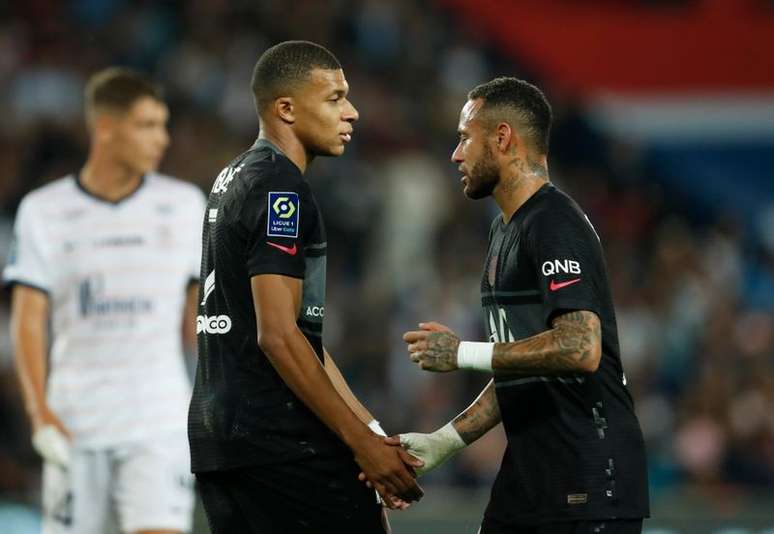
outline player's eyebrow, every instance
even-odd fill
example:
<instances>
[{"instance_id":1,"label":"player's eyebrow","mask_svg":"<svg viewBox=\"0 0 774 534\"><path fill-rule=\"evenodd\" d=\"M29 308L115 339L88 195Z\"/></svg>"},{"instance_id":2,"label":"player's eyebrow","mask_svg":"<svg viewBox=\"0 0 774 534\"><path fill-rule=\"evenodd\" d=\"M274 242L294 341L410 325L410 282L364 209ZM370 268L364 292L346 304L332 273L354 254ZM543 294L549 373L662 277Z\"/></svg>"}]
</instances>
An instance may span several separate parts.
<instances>
[{"instance_id":1,"label":"player's eyebrow","mask_svg":"<svg viewBox=\"0 0 774 534\"><path fill-rule=\"evenodd\" d=\"M340 88L332 91L329 95L329 96L333 96L344 97L348 94L348 89L344 89Z\"/></svg>"}]
</instances>

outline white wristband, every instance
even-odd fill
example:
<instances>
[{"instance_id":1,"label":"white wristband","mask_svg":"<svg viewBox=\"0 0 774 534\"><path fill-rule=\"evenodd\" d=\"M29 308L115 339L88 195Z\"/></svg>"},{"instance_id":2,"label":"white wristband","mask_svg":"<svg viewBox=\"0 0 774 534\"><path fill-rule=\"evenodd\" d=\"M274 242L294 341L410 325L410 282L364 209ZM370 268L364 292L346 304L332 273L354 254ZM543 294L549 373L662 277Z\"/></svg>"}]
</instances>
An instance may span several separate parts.
<instances>
[{"instance_id":1,"label":"white wristband","mask_svg":"<svg viewBox=\"0 0 774 534\"><path fill-rule=\"evenodd\" d=\"M492 359L494 343L474 342L462 341L459 345L457 355L457 366L461 369L472 369L490 372L492 371Z\"/></svg>"},{"instance_id":2,"label":"white wristband","mask_svg":"<svg viewBox=\"0 0 774 534\"><path fill-rule=\"evenodd\" d=\"M381 436L387 437L386 433L382 428L379 421L375 419L374 419L369 422L367 426L375 433Z\"/></svg>"}]
</instances>

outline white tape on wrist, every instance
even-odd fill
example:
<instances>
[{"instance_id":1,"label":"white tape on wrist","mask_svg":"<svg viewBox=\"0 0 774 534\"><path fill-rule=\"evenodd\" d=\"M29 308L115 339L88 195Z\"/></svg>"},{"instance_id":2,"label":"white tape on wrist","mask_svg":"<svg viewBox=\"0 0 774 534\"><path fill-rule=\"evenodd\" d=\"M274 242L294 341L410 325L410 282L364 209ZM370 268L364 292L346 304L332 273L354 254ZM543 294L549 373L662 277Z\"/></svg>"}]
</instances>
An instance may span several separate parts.
<instances>
[{"instance_id":1,"label":"white tape on wrist","mask_svg":"<svg viewBox=\"0 0 774 534\"><path fill-rule=\"evenodd\" d=\"M459 345L457 355L457 366L461 369L471 369L492 372L492 359L494 343L462 341Z\"/></svg>"},{"instance_id":2,"label":"white tape on wrist","mask_svg":"<svg viewBox=\"0 0 774 534\"><path fill-rule=\"evenodd\" d=\"M443 443L446 449L446 453L449 455L453 454L467 446L467 445L461 437L451 421L433 433L438 440Z\"/></svg>"},{"instance_id":3,"label":"white tape on wrist","mask_svg":"<svg viewBox=\"0 0 774 534\"><path fill-rule=\"evenodd\" d=\"M413 456L423 461L425 465L414 469L419 477L441 465L449 458L467 446L451 422L443 427L429 434L415 433L400 434L401 445Z\"/></svg>"},{"instance_id":4,"label":"white tape on wrist","mask_svg":"<svg viewBox=\"0 0 774 534\"><path fill-rule=\"evenodd\" d=\"M381 436L387 437L386 433L382 428L379 421L375 419L374 419L369 422L367 426L375 433Z\"/></svg>"}]
</instances>

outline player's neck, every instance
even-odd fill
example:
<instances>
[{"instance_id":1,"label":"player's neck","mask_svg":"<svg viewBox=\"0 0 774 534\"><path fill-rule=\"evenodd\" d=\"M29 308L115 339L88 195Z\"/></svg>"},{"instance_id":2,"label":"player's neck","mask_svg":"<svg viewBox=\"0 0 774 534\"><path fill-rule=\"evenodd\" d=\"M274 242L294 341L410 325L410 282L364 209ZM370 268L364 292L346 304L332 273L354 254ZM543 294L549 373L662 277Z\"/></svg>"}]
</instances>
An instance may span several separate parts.
<instances>
[{"instance_id":1,"label":"player's neck","mask_svg":"<svg viewBox=\"0 0 774 534\"><path fill-rule=\"evenodd\" d=\"M500 182L493 192L493 196L501 210L504 223L508 223L519 208L546 183L548 182L548 176L521 175L505 179Z\"/></svg>"},{"instance_id":2,"label":"player's neck","mask_svg":"<svg viewBox=\"0 0 774 534\"><path fill-rule=\"evenodd\" d=\"M143 175L129 169L124 165L110 159L92 156L87 161L80 173L80 183L88 192L95 196L111 202L116 202L129 195L139 187L142 180Z\"/></svg>"},{"instance_id":3,"label":"player's neck","mask_svg":"<svg viewBox=\"0 0 774 534\"><path fill-rule=\"evenodd\" d=\"M292 162L297 166L302 174L304 174L309 163L311 163L312 158L301 143L295 136L264 126L259 133L258 139L264 139L270 142L274 145Z\"/></svg>"},{"instance_id":4,"label":"player's neck","mask_svg":"<svg viewBox=\"0 0 774 534\"><path fill-rule=\"evenodd\" d=\"M538 190L549 181L547 158L546 154L537 154L530 150L513 146L509 152L500 163L500 179L492 194L502 212L503 221L507 224L518 209Z\"/></svg>"}]
</instances>

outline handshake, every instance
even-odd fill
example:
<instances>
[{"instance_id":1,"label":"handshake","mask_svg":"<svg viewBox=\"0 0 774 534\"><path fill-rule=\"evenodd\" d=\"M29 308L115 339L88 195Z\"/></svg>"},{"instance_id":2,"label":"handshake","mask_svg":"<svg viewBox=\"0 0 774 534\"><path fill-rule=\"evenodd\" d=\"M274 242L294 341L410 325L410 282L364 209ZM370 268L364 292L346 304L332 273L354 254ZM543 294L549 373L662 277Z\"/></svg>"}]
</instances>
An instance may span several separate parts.
<instances>
[{"instance_id":1,"label":"handshake","mask_svg":"<svg viewBox=\"0 0 774 534\"><path fill-rule=\"evenodd\" d=\"M406 433L388 437L381 427L378 421L374 420L368 425L374 433L382 436L385 444L401 448L399 456L410 473L416 476L421 476L439 466L467 445L451 422L432 433ZM449 346L449 362L455 364L458 339L449 329L436 323L420 323L421 331L407 332L404 336L412 360L424 369L430 369L421 363L419 353L426 353L431 349L433 338L442 337L441 344ZM407 509L411 502L422 497L422 490L414 483L411 491L401 493L387 486L377 486L377 491L386 506L393 509ZM363 471L358 478L370 487L374 486ZM434 370L453 370L455 366L448 369L431 369Z\"/></svg>"},{"instance_id":2,"label":"handshake","mask_svg":"<svg viewBox=\"0 0 774 534\"><path fill-rule=\"evenodd\" d=\"M429 434L419 433L408 433L387 437L379 425L378 421L374 420L369 425L374 432L383 436L384 443L391 446L401 447L404 452L401 457L410 472L418 477L436 468L467 445L462 439L452 423L448 423L443 427ZM387 508L404 510L410 506L410 502L422 498L421 488L418 494L416 492L403 495L393 494L386 492L378 492ZM362 471L359 476L360 480L366 483L370 487L374 487Z\"/></svg>"}]
</instances>

